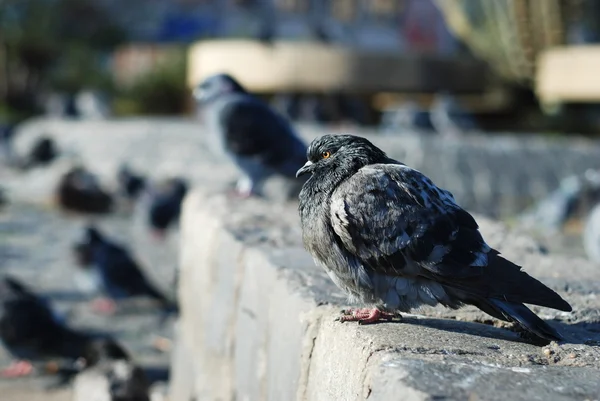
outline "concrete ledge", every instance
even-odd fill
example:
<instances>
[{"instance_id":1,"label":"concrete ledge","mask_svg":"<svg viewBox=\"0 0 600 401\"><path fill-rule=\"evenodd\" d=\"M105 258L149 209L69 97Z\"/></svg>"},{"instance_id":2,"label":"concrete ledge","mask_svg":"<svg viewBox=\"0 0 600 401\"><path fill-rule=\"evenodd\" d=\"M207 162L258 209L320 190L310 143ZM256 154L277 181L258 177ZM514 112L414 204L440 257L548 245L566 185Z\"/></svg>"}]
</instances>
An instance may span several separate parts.
<instances>
[{"instance_id":1,"label":"concrete ledge","mask_svg":"<svg viewBox=\"0 0 600 401\"><path fill-rule=\"evenodd\" d=\"M458 311L428 309L421 311L427 315L406 315L404 322L366 326L333 322L345 299L322 270L316 267L300 243L300 229L295 205L272 205L258 200L236 201L198 189L186 199L182 220L179 293L182 311L178 337L178 352L173 361L172 401L189 400L191 396L204 400L423 400L441 396L447 399L542 400L596 399L600 393L600 329L598 314L600 282L597 267L585 261L542 255L535 241L482 218L482 229L491 243L508 256L524 264L529 271L563 294L577 310L570 314L539 308L534 309L560 330L570 342L564 345L555 344L542 348L519 342L518 335L482 313L468 308Z\"/></svg>"}]
</instances>

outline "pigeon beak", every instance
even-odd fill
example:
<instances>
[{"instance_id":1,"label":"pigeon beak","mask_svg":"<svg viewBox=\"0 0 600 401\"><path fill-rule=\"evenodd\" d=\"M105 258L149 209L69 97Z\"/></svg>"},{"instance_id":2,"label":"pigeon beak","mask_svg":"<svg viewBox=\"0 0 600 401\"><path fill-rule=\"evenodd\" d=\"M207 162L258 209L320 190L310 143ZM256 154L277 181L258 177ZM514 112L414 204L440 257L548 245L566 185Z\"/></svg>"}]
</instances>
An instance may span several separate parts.
<instances>
[{"instance_id":1,"label":"pigeon beak","mask_svg":"<svg viewBox=\"0 0 600 401\"><path fill-rule=\"evenodd\" d=\"M309 161L307 161L303 166L303 167L299 169L296 173L296 178L311 172L311 167L313 166L313 162Z\"/></svg>"}]
</instances>

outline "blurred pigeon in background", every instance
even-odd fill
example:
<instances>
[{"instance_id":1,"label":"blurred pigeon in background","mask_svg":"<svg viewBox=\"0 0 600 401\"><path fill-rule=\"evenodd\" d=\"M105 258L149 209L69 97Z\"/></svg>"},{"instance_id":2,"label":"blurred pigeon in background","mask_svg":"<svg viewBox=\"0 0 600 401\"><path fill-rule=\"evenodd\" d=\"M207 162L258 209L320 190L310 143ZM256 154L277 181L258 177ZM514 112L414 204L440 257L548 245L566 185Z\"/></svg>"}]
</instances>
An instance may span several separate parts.
<instances>
[{"instance_id":1,"label":"blurred pigeon in background","mask_svg":"<svg viewBox=\"0 0 600 401\"><path fill-rule=\"evenodd\" d=\"M391 158L365 138L347 135L333 136L327 135L312 141L308 151L308 162L298 171L298 175L312 174L301 191L299 208L305 246L336 284L354 300L374 307L349 311L340 320L367 323L391 319L396 311L408 311L422 305L443 305L454 309L469 303L498 319L516 323L530 333L530 339L538 343L561 340L561 336L522 303L529 303L571 312L571 306L556 293L526 273L486 244L473 217L456 204L452 194L435 186L428 177Z\"/></svg>"},{"instance_id":2,"label":"blurred pigeon in background","mask_svg":"<svg viewBox=\"0 0 600 401\"><path fill-rule=\"evenodd\" d=\"M100 184L97 177L85 168L80 166L76 166L71 169L61 177L56 193L57 201L62 208L73 211L82 213L101 214L109 213L112 209L113 204L113 200L111 196Z\"/></svg>"},{"instance_id":3,"label":"blurred pigeon in background","mask_svg":"<svg viewBox=\"0 0 600 401\"><path fill-rule=\"evenodd\" d=\"M149 383L144 371L133 363L129 354L115 341L110 339L102 341L95 341L89 349L92 362L75 379L73 389L76 400L85 399L121 401L149 401Z\"/></svg>"},{"instance_id":4,"label":"blurred pigeon in background","mask_svg":"<svg viewBox=\"0 0 600 401\"><path fill-rule=\"evenodd\" d=\"M561 180L559 186L546 197L524 212L520 217L520 223L525 227L530 229L534 228L553 233L564 231L572 222L579 232L580 223L589 216L593 207L600 201L600 172L589 168L584 174L569 176Z\"/></svg>"},{"instance_id":5,"label":"blurred pigeon in background","mask_svg":"<svg viewBox=\"0 0 600 401\"><path fill-rule=\"evenodd\" d=\"M586 221L583 237L584 248L589 259L600 264L600 203L598 203L592 210Z\"/></svg>"},{"instance_id":6,"label":"blurred pigeon in background","mask_svg":"<svg viewBox=\"0 0 600 401\"><path fill-rule=\"evenodd\" d=\"M470 132L478 130L477 124L472 116L462 108L451 94L445 92L441 92L436 97L430 109L430 120L435 130L441 135L451 137L457 137L466 132Z\"/></svg>"},{"instance_id":7,"label":"blurred pigeon in background","mask_svg":"<svg viewBox=\"0 0 600 401\"><path fill-rule=\"evenodd\" d=\"M381 121L380 126L381 131L387 134L410 134L415 133L419 134L428 133L432 133L434 129L427 111L422 109L416 102L409 100L384 110Z\"/></svg>"},{"instance_id":8,"label":"blurred pigeon in background","mask_svg":"<svg viewBox=\"0 0 600 401\"><path fill-rule=\"evenodd\" d=\"M43 166L47 165L56 159L59 154L57 146L54 140L48 136L40 136L33 144L28 155L21 165L25 169L37 166Z\"/></svg>"},{"instance_id":9,"label":"blurred pigeon in background","mask_svg":"<svg viewBox=\"0 0 600 401\"><path fill-rule=\"evenodd\" d=\"M554 232L560 231L565 223L575 210L578 198L584 185L578 176L572 176L566 178L561 181L559 187L521 216L521 221L525 226L532 227L537 227Z\"/></svg>"},{"instance_id":10,"label":"blurred pigeon in background","mask_svg":"<svg viewBox=\"0 0 600 401\"><path fill-rule=\"evenodd\" d=\"M6 192L1 186L0 189L0 208L8 204L8 199L6 193Z\"/></svg>"},{"instance_id":11,"label":"blurred pigeon in background","mask_svg":"<svg viewBox=\"0 0 600 401\"><path fill-rule=\"evenodd\" d=\"M117 174L117 178L119 186L120 193L128 199L133 200L137 199L144 189L146 185L146 179L142 176L131 170L131 169L126 163L120 166Z\"/></svg>"},{"instance_id":12,"label":"blurred pigeon in background","mask_svg":"<svg viewBox=\"0 0 600 401\"><path fill-rule=\"evenodd\" d=\"M107 238L95 227L91 225L85 228L83 236L74 246L73 250L78 265L83 268L92 267L96 269L104 291L111 299L97 299L92 306L98 311L110 314L114 312L116 308L113 299L121 299L138 296L146 296L158 301L167 311L176 308L174 304L153 285L146 278L138 264L125 248Z\"/></svg>"},{"instance_id":13,"label":"blurred pigeon in background","mask_svg":"<svg viewBox=\"0 0 600 401\"><path fill-rule=\"evenodd\" d=\"M297 169L303 164L306 151L306 146L283 117L275 113L268 105L249 93L231 76L224 74L218 74L208 78L195 89L194 95L200 106L203 117L217 146L231 158L242 175L237 184L237 194L243 197L262 194L263 185L268 178L275 175L282 176L292 180Z\"/></svg>"},{"instance_id":14,"label":"blurred pigeon in background","mask_svg":"<svg viewBox=\"0 0 600 401\"><path fill-rule=\"evenodd\" d=\"M13 146L13 137L16 131L16 126L13 124L8 124L0 122L0 164L13 165L15 162L15 156Z\"/></svg>"},{"instance_id":15,"label":"blurred pigeon in background","mask_svg":"<svg viewBox=\"0 0 600 401\"><path fill-rule=\"evenodd\" d=\"M5 276L0 279L0 338L4 346L16 360L11 366L3 370L1 374L5 377L15 377L28 375L34 371L30 361L42 362L52 358L64 358L73 361L86 355L86 350L92 340L92 336L71 329L65 325L51 309L47 302L36 295L22 283L11 277Z\"/></svg>"},{"instance_id":16,"label":"blurred pigeon in background","mask_svg":"<svg viewBox=\"0 0 600 401\"><path fill-rule=\"evenodd\" d=\"M186 181L180 178L173 178L168 180L160 186L151 189L150 194L150 203L148 217L148 221L153 230L153 233L159 238L163 238L168 227L178 221L181 209L181 205L188 190L188 185Z\"/></svg>"}]
</instances>

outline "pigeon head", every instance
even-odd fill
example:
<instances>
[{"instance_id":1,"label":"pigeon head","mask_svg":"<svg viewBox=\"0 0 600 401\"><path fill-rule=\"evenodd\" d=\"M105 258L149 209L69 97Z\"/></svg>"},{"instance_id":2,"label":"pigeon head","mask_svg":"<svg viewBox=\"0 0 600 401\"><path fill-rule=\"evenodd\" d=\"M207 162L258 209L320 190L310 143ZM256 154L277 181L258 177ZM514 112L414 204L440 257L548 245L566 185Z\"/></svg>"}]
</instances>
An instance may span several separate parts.
<instances>
[{"instance_id":1,"label":"pigeon head","mask_svg":"<svg viewBox=\"0 0 600 401\"><path fill-rule=\"evenodd\" d=\"M327 173L339 180L343 179L354 174L361 168L369 164L384 163L389 160L384 152L378 148L365 138L351 135L327 135L314 139L307 150L307 161L304 166L297 171L296 176L299 177L306 174L321 175Z\"/></svg>"},{"instance_id":2,"label":"pigeon head","mask_svg":"<svg viewBox=\"0 0 600 401\"><path fill-rule=\"evenodd\" d=\"M82 238L74 244L73 251L77 264L81 267L89 267L92 263L94 247L103 242L103 237L99 230L90 224L83 231Z\"/></svg>"},{"instance_id":3,"label":"pigeon head","mask_svg":"<svg viewBox=\"0 0 600 401\"><path fill-rule=\"evenodd\" d=\"M183 198L187 192L188 188L187 184L184 180L175 178L172 182L172 188L174 195L175 195L179 198Z\"/></svg>"},{"instance_id":4,"label":"pigeon head","mask_svg":"<svg viewBox=\"0 0 600 401\"><path fill-rule=\"evenodd\" d=\"M207 103L215 99L224 94L231 93L246 93L245 89L231 76L227 74L217 74L208 77L194 89L193 95L198 103Z\"/></svg>"},{"instance_id":5,"label":"pigeon head","mask_svg":"<svg viewBox=\"0 0 600 401\"><path fill-rule=\"evenodd\" d=\"M93 366L102 360L130 360L130 357L126 350L118 343L113 339L109 337L103 338L99 338L91 339L86 345L83 356L85 367Z\"/></svg>"},{"instance_id":6,"label":"pigeon head","mask_svg":"<svg viewBox=\"0 0 600 401\"><path fill-rule=\"evenodd\" d=\"M103 237L99 230L95 227L91 225L90 225L85 228L85 230L84 237L86 242L90 244L99 243L97 242L102 242Z\"/></svg>"},{"instance_id":7,"label":"pigeon head","mask_svg":"<svg viewBox=\"0 0 600 401\"><path fill-rule=\"evenodd\" d=\"M125 164L121 164L119 167L117 174L119 180L126 180L130 178L133 175L129 165Z\"/></svg>"}]
</instances>

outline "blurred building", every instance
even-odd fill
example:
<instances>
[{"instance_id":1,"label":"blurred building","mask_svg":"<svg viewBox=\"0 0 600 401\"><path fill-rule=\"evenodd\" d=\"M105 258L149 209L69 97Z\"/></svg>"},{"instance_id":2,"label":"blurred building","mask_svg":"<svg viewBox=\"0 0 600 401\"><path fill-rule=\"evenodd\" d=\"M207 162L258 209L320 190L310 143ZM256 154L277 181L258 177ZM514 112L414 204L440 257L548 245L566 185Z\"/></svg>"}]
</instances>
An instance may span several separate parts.
<instances>
[{"instance_id":1,"label":"blurred building","mask_svg":"<svg viewBox=\"0 0 600 401\"><path fill-rule=\"evenodd\" d=\"M271 35L280 39L325 39L358 47L407 51L425 51L452 53L459 49L457 42L449 32L442 16L433 0L129 0L125 2L118 0L97 0L112 11L113 16L127 29L133 42L189 42L203 38L228 37L244 38Z\"/></svg>"}]
</instances>

